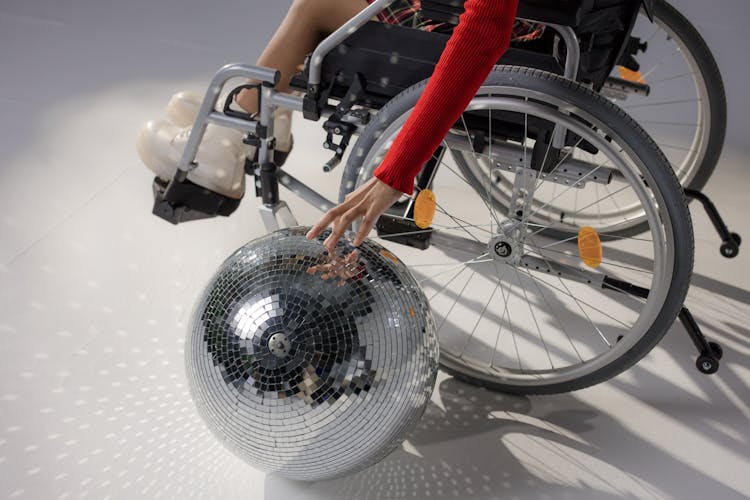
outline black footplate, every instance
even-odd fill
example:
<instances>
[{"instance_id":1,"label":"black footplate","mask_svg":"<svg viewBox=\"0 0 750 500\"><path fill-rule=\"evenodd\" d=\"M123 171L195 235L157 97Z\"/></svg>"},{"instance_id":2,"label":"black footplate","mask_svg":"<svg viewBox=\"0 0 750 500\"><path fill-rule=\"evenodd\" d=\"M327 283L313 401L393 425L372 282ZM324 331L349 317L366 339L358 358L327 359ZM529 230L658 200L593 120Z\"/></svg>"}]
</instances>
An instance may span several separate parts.
<instances>
[{"instance_id":1,"label":"black footplate","mask_svg":"<svg viewBox=\"0 0 750 500\"><path fill-rule=\"evenodd\" d=\"M204 188L187 180L173 183L167 196L168 182L155 177L153 184L154 203L153 214L174 224L219 216L228 216L234 212L239 205L241 199L233 199Z\"/></svg>"},{"instance_id":2,"label":"black footplate","mask_svg":"<svg viewBox=\"0 0 750 500\"><path fill-rule=\"evenodd\" d=\"M413 220L388 214L384 214L378 220L376 224L376 229L379 237L397 243L417 248L423 250L429 248L432 228L422 229L417 226Z\"/></svg>"}]
</instances>

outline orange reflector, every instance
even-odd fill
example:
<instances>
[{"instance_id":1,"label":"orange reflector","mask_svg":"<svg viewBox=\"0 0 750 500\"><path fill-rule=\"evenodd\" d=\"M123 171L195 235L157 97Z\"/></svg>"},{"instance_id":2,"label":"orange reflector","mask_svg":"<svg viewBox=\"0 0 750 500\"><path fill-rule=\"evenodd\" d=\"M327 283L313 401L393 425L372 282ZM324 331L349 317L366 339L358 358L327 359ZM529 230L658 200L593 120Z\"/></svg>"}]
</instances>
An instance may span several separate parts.
<instances>
[{"instance_id":1,"label":"orange reflector","mask_svg":"<svg viewBox=\"0 0 750 500\"><path fill-rule=\"evenodd\" d=\"M421 229L427 229L432 223L436 210L436 199L434 193L428 189L422 189L419 193L416 199L414 207L414 220L416 225Z\"/></svg>"},{"instance_id":2,"label":"orange reflector","mask_svg":"<svg viewBox=\"0 0 750 500\"><path fill-rule=\"evenodd\" d=\"M642 74L638 71L633 71L623 66L618 66L619 73L621 78L628 81L643 84L647 84Z\"/></svg>"},{"instance_id":3,"label":"orange reflector","mask_svg":"<svg viewBox=\"0 0 750 500\"><path fill-rule=\"evenodd\" d=\"M602 251L601 242L598 234L594 228L587 226L580 228L578 235L578 245L580 256L584 263L588 266L594 268L598 267L602 262Z\"/></svg>"},{"instance_id":4,"label":"orange reflector","mask_svg":"<svg viewBox=\"0 0 750 500\"><path fill-rule=\"evenodd\" d=\"M379 253L383 256L393 261L393 262L398 264L399 262L397 257L386 249L381 249Z\"/></svg>"}]
</instances>

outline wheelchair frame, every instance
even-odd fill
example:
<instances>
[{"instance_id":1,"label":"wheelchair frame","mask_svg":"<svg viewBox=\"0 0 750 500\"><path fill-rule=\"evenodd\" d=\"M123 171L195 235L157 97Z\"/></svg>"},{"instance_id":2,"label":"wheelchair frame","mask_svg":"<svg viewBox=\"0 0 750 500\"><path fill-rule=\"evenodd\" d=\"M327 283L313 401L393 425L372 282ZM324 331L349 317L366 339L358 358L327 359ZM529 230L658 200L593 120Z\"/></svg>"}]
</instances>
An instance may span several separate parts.
<instances>
[{"instance_id":1,"label":"wheelchair frame","mask_svg":"<svg viewBox=\"0 0 750 500\"><path fill-rule=\"evenodd\" d=\"M281 73L273 69L241 64L229 64L220 69L213 77L204 98L174 178L177 183L185 181L188 173L197 166L194 162L198 147L209 123L241 130L259 138L258 162L260 170L262 206L260 210L263 222L267 230L272 231L280 228L277 217L282 217L284 224L289 225L297 223L287 205L278 197L278 182L303 199L324 212L336 205L291 175L276 168L269 160L273 157L274 147L272 113L278 106L302 112L306 110L305 98L275 91ZM322 41L316 48L311 57L308 84L308 93L317 95L320 89L323 59L332 50L396 0L376 0ZM215 111L220 93L228 81L238 77L261 81L259 121L247 120ZM566 46L566 55L564 76L574 81L580 65L580 49L575 31L569 26L542 23L531 19L524 19L533 22L539 22L557 31L561 36ZM182 215L163 203L160 208L161 216L176 221L182 220ZM170 200L177 184L171 181L163 196L163 200ZM561 128L555 132L555 141L559 145L564 132ZM333 114L336 108L323 109L323 116Z\"/></svg>"},{"instance_id":2,"label":"wheelchair frame","mask_svg":"<svg viewBox=\"0 0 750 500\"><path fill-rule=\"evenodd\" d=\"M175 223L200 217L184 207L172 206L180 185L187 181L187 174L196 167L195 156L208 125L212 124L241 130L247 133L258 147L258 158L253 170L245 173L253 175L256 181L256 195L261 198L260 214L265 228L270 232L285 226L298 225L288 206L279 196L279 183L304 200L324 212L334 207L336 203L326 198L302 182L278 167L273 161L275 148L273 113L278 106L301 112L309 119L318 119L344 110L327 104L319 113L311 112L309 96L317 96L321 85L323 60L332 50L367 23L378 13L396 0L376 0L321 42L310 56L306 96L302 97L275 90L280 78L279 70L242 64L230 64L223 67L214 75L205 94L188 141L175 174L162 193L155 192L154 214ZM259 82L259 113L257 119L237 113L227 113L230 102L224 103L224 112L215 110L224 85L233 78L245 78ZM713 373L718 369L721 347L705 338L688 310L683 307L679 317L700 353L697 366L705 373ZM526 18L518 18L544 25L556 31L566 46L563 77L575 81L579 70L581 55L578 37L572 27ZM562 146L566 130L556 124L552 141L557 148ZM364 123L356 123L356 134L362 131ZM330 143L330 149L338 149L339 145ZM571 278L575 279L575 270L571 269ZM336 152L339 159L344 150ZM336 161L330 167L335 167Z\"/></svg>"}]
</instances>

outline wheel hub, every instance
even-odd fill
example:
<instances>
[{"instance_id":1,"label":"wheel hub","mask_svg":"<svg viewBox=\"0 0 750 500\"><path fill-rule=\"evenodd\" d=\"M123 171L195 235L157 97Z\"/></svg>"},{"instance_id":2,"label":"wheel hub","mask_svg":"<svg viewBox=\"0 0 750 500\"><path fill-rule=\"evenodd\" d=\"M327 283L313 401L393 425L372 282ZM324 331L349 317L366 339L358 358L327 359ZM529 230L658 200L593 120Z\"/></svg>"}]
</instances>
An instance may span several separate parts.
<instances>
[{"instance_id":1,"label":"wheel hub","mask_svg":"<svg viewBox=\"0 0 750 500\"><path fill-rule=\"evenodd\" d=\"M269 351L275 356L279 358L285 358L289 353L291 348L291 344L287 336L283 333L276 333L269 338L268 345Z\"/></svg>"},{"instance_id":2,"label":"wheel hub","mask_svg":"<svg viewBox=\"0 0 750 500\"><path fill-rule=\"evenodd\" d=\"M505 258L509 257L512 253L512 247L507 242L503 241L498 241L494 246L495 255L501 258Z\"/></svg>"},{"instance_id":3,"label":"wheel hub","mask_svg":"<svg viewBox=\"0 0 750 500\"><path fill-rule=\"evenodd\" d=\"M488 243L488 253L494 259L513 264L517 264L521 256L522 240L524 233L521 225L519 221L514 219L507 219L500 224L500 233L493 236Z\"/></svg>"},{"instance_id":4,"label":"wheel hub","mask_svg":"<svg viewBox=\"0 0 750 500\"><path fill-rule=\"evenodd\" d=\"M492 238L491 238L488 244L488 252L490 256L496 260L514 264L519 255L517 243L503 235L498 235Z\"/></svg>"}]
</instances>

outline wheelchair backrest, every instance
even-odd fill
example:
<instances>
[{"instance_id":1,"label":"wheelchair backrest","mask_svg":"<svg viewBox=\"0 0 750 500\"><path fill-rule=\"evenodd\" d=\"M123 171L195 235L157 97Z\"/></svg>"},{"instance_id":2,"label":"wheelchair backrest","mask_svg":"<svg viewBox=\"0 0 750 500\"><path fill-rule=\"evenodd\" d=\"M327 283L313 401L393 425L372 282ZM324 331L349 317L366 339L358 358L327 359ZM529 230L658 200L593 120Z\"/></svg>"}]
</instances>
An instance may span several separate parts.
<instances>
[{"instance_id":1,"label":"wheelchair backrest","mask_svg":"<svg viewBox=\"0 0 750 500\"><path fill-rule=\"evenodd\" d=\"M520 0L517 17L547 24L556 24L573 28L579 38L581 49L581 65L577 80L593 84L594 88L599 89L606 78L623 57L631 30L642 4L649 13L653 0ZM424 18L456 25L464 7L465 0L421 0L422 14ZM532 49L541 50L550 50L551 45L537 44ZM549 32L548 37L554 36Z\"/></svg>"},{"instance_id":2,"label":"wheelchair backrest","mask_svg":"<svg viewBox=\"0 0 750 500\"><path fill-rule=\"evenodd\" d=\"M576 28L582 25L588 16L599 14L610 9L626 6L628 11L639 8L643 4L648 12L652 10L653 0L520 0L518 10L518 17L549 24L558 24ZM465 0L421 0L421 9L424 17L438 21L458 24L458 18L464 10Z\"/></svg>"}]
</instances>

